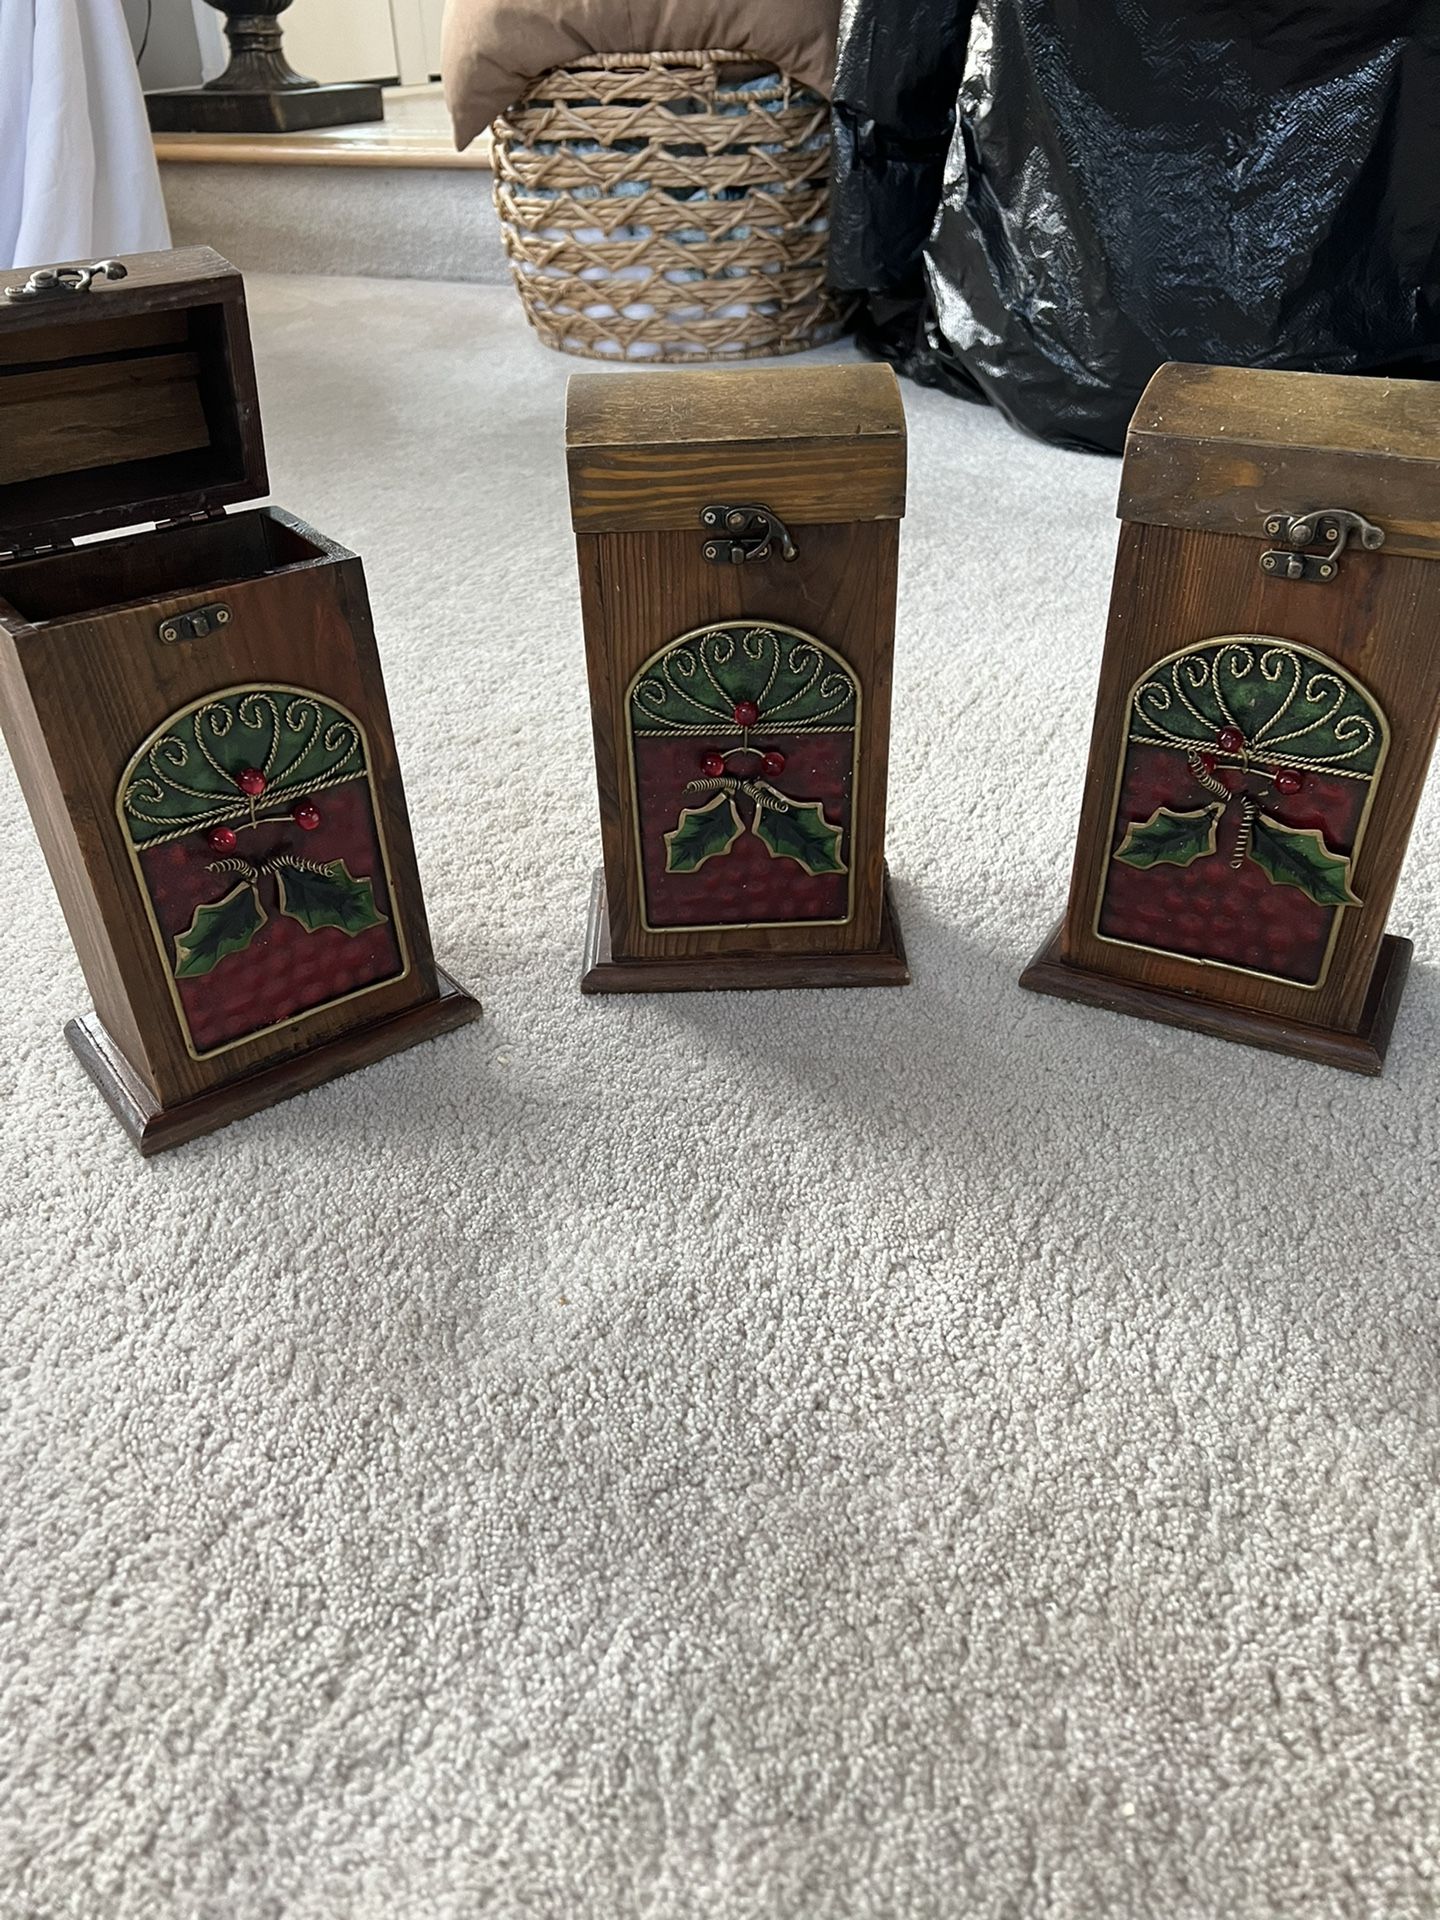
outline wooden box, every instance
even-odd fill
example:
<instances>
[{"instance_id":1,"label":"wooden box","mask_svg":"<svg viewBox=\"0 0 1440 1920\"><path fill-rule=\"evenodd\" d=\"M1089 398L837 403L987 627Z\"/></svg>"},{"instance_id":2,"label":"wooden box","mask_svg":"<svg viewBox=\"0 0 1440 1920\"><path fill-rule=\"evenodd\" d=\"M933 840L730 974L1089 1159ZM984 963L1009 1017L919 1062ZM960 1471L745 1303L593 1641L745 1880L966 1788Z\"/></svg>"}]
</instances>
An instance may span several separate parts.
<instances>
[{"instance_id":1,"label":"wooden box","mask_svg":"<svg viewBox=\"0 0 1440 1920\"><path fill-rule=\"evenodd\" d=\"M582 990L594 993L693 988L903 984L909 977L884 870L884 828L899 521L904 509L906 428L896 380L888 368L866 365L760 372L707 370L575 376L569 386L567 449L596 749L604 865L594 887Z\"/></svg>"},{"instance_id":2,"label":"wooden box","mask_svg":"<svg viewBox=\"0 0 1440 1920\"><path fill-rule=\"evenodd\" d=\"M1022 978L1036 989L1369 1073L1380 1072L1412 949L1384 930L1440 718L1440 387L1429 383L1169 364L1151 379L1128 434L1119 508L1122 528L1070 899L1065 918Z\"/></svg>"},{"instance_id":3,"label":"wooden box","mask_svg":"<svg viewBox=\"0 0 1440 1920\"><path fill-rule=\"evenodd\" d=\"M479 1007L435 968L360 560L278 508L225 514L226 504L264 496L267 482L242 281L214 252L197 249L16 278L0 299L0 718L94 1002L94 1013L66 1027L75 1050L143 1152L154 1152L474 1017ZM155 528L72 546L73 538L152 520Z\"/></svg>"}]
</instances>

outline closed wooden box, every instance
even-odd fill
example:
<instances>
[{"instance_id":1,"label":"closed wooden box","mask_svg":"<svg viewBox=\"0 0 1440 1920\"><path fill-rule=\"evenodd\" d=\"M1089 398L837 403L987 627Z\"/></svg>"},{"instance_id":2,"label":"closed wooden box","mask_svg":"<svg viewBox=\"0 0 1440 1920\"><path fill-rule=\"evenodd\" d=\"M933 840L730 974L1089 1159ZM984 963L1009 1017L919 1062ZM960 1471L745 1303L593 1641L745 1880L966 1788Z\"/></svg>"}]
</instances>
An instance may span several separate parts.
<instances>
[{"instance_id":1,"label":"closed wooden box","mask_svg":"<svg viewBox=\"0 0 1440 1920\"><path fill-rule=\"evenodd\" d=\"M591 992L744 986L901 984L909 977L884 873L884 834L899 521L904 509L906 437L898 385L888 367L826 366L782 372L706 371L575 376L568 387L567 452L595 739L604 865L595 887L582 989Z\"/></svg>"},{"instance_id":2,"label":"closed wooden box","mask_svg":"<svg viewBox=\"0 0 1440 1920\"><path fill-rule=\"evenodd\" d=\"M1366 1072L1380 1072L1409 962L1410 944L1384 931L1440 717L1440 387L1428 383L1172 364L1159 370L1144 393L1128 435L1119 506L1122 531L1067 915L1023 977L1027 986Z\"/></svg>"},{"instance_id":3,"label":"closed wooden box","mask_svg":"<svg viewBox=\"0 0 1440 1920\"><path fill-rule=\"evenodd\" d=\"M435 969L360 559L279 509L267 506L227 515L225 505L264 495L267 483L242 280L208 248L133 257L105 274L79 270L15 276L0 301L0 718L94 1002L94 1014L67 1027L73 1046L142 1150L151 1153L474 1016L479 1007ZM153 520L155 528L73 546L73 538Z\"/></svg>"}]
</instances>

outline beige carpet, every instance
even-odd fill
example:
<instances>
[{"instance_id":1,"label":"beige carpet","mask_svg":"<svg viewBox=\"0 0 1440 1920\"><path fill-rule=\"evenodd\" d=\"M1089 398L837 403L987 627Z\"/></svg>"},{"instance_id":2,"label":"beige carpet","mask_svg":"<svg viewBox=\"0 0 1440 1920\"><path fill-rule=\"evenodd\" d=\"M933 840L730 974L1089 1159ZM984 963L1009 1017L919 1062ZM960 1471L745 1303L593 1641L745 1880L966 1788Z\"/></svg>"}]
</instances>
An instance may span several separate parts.
<instances>
[{"instance_id":1,"label":"beige carpet","mask_svg":"<svg viewBox=\"0 0 1440 1920\"><path fill-rule=\"evenodd\" d=\"M917 982L909 991L580 1001L575 980L597 826L561 448L562 363L531 344L505 289L282 279L251 287L276 498L366 556L440 956L487 1000L487 1021L145 1167L131 1154L59 1037L84 993L13 780L0 775L4 1294L0 1527L0 1912L9 1920L852 1920L1421 1920L1440 1908L1436 1090L1440 1067L1440 805L1424 811L1394 917L1420 949L1386 1078L1377 1084L1020 994L1014 980L1064 893L1106 601L1117 467L1029 445L986 414L910 390L913 509L905 530L890 853Z\"/></svg>"}]
</instances>

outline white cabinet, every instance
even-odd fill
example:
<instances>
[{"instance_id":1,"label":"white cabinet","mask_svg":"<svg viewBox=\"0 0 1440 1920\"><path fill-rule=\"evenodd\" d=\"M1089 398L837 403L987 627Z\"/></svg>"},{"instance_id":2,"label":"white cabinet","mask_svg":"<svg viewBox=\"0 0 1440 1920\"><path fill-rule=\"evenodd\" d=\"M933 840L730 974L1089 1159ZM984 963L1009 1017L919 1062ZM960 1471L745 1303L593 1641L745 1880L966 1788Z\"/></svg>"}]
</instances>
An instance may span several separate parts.
<instances>
[{"instance_id":1,"label":"white cabinet","mask_svg":"<svg viewBox=\"0 0 1440 1920\"><path fill-rule=\"evenodd\" d=\"M420 13L425 57L428 75L438 77L440 70L440 32L445 0L414 0ZM397 6L403 4L403 0L392 0Z\"/></svg>"},{"instance_id":2,"label":"white cabinet","mask_svg":"<svg viewBox=\"0 0 1440 1920\"><path fill-rule=\"evenodd\" d=\"M308 77L323 82L396 79L400 72L389 0L299 0L281 15L285 54L291 66Z\"/></svg>"},{"instance_id":3,"label":"white cabinet","mask_svg":"<svg viewBox=\"0 0 1440 1920\"><path fill-rule=\"evenodd\" d=\"M396 79L407 85L421 84L439 72L440 29L445 0L297 0L282 16L286 54L295 69L319 81Z\"/></svg>"}]
</instances>

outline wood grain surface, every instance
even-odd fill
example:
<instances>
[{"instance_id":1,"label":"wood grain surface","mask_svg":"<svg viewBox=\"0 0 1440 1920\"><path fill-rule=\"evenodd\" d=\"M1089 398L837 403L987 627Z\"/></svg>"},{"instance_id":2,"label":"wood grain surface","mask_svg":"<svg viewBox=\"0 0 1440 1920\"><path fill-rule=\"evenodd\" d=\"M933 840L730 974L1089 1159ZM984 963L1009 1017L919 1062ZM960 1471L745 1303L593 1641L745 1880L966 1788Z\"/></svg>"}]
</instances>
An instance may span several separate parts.
<instances>
[{"instance_id":1,"label":"wood grain surface","mask_svg":"<svg viewBox=\"0 0 1440 1920\"><path fill-rule=\"evenodd\" d=\"M0 442L0 486L206 447L210 437L199 390L199 362L193 353L165 353L0 375L0 414L4 432Z\"/></svg>"},{"instance_id":2,"label":"wood grain surface","mask_svg":"<svg viewBox=\"0 0 1440 1920\"><path fill-rule=\"evenodd\" d=\"M0 550L39 546L149 520L190 515L263 496L268 485L243 284L238 273L209 248L125 257L125 280L96 279L87 290L46 300L0 300ZM25 274L18 268L5 284L21 284Z\"/></svg>"},{"instance_id":3,"label":"wood grain surface","mask_svg":"<svg viewBox=\"0 0 1440 1920\"><path fill-rule=\"evenodd\" d=\"M1359 1023L1353 1031L1322 1027L1284 1014L1207 999L1191 990L1141 983L1106 972L1077 967L1063 960L1063 921L1042 945L1021 977L1021 985L1029 990L1126 1015L1146 1018L1268 1051L1280 1052L1364 1075L1377 1076L1383 1068L1413 952L1412 942L1389 934L1383 937Z\"/></svg>"},{"instance_id":4,"label":"wood grain surface","mask_svg":"<svg viewBox=\"0 0 1440 1920\"><path fill-rule=\"evenodd\" d=\"M906 445L903 407L894 373L882 365L755 371L721 370L573 376L568 386L566 435L573 522L578 532L687 529L697 526L700 509L717 501L735 505L764 504L789 525L900 518L905 507Z\"/></svg>"},{"instance_id":5,"label":"wood grain surface","mask_svg":"<svg viewBox=\"0 0 1440 1920\"><path fill-rule=\"evenodd\" d=\"M1128 433L1118 511L1124 521L1266 538L1263 522L1268 514L1298 515L1325 508L1354 510L1384 529L1386 555L1440 557L1440 383L1172 363L1156 371L1142 396Z\"/></svg>"},{"instance_id":6,"label":"wood grain surface","mask_svg":"<svg viewBox=\"0 0 1440 1920\"><path fill-rule=\"evenodd\" d=\"M603 867L595 873L590 902L580 991L588 995L686 991L816 989L907 985L912 977L887 875L884 880L880 934L875 947L866 951L788 952L727 952L698 959L681 954L649 959L616 957L612 946Z\"/></svg>"}]
</instances>

